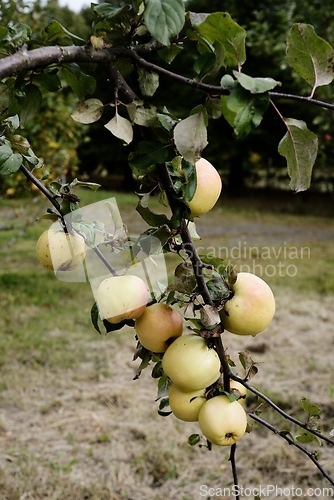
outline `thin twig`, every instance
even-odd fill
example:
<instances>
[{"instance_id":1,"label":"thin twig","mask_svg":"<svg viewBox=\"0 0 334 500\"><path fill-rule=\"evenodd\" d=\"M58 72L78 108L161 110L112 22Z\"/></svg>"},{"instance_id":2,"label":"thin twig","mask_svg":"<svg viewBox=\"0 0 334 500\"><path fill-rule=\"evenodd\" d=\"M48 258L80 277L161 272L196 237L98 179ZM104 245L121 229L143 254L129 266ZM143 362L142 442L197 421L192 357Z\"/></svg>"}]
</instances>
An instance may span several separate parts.
<instances>
[{"instance_id":1,"label":"thin twig","mask_svg":"<svg viewBox=\"0 0 334 500\"><path fill-rule=\"evenodd\" d=\"M230 376L232 379L240 383L244 386L250 391L265 401L278 413L286 419L290 421L300 427L306 430L310 433L316 436L334 447L334 441L327 437L323 435L319 432L310 428L304 423L295 418L288 414L278 406L269 398L265 395L250 385L241 378L231 373Z\"/></svg>"},{"instance_id":2,"label":"thin twig","mask_svg":"<svg viewBox=\"0 0 334 500\"><path fill-rule=\"evenodd\" d=\"M26 167L22 163L20 170L27 179L38 188L40 192L42 192L54 207L57 211L63 227L65 233L68 233L68 230L65 219L61 211L61 207L59 203L53 194L34 174Z\"/></svg>"},{"instance_id":3,"label":"thin twig","mask_svg":"<svg viewBox=\"0 0 334 500\"><path fill-rule=\"evenodd\" d=\"M148 61L138 55L138 51L132 51L129 55L136 61L138 65L151 71L155 72L159 75L194 88L201 90L211 95L228 95L230 91L219 86L208 84L189 78L183 77L183 76L166 69ZM276 92L269 92L269 96L272 98L294 100L305 102L328 109L334 110L334 104L329 103L308 97L293 94Z\"/></svg>"},{"instance_id":4,"label":"thin twig","mask_svg":"<svg viewBox=\"0 0 334 500\"><path fill-rule=\"evenodd\" d=\"M236 465L235 452L236 454L236 443L234 443L231 447L229 461L230 459L232 472L233 478L233 483L234 487L237 492L236 497L235 495L236 500L240 500L240 497L239 492L237 487L238 485L238 481Z\"/></svg>"},{"instance_id":5,"label":"thin twig","mask_svg":"<svg viewBox=\"0 0 334 500\"><path fill-rule=\"evenodd\" d=\"M92 248L95 253L107 268L113 276L118 276L118 275L115 269L111 265L105 257L98 247L99 246L94 245Z\"/></svg>"},{"instance_id":6,"label":"thin twig","mask_svg":"<svg viewBox=\"0 0 334 500\"><path fill-rule=\"evenodd\" d=\"M303 446L287 434L280 431L272 425L253 413L247 414L254 420L270 430L277 435L281 437L287 441L291 445L293 445L305 454L306 454L309 459L314 463L324 477L329 481L332 486L334 486L334 480L323 468L320 464L317 458L315 453L308 450Z\"/></svg>"}]
</instances>

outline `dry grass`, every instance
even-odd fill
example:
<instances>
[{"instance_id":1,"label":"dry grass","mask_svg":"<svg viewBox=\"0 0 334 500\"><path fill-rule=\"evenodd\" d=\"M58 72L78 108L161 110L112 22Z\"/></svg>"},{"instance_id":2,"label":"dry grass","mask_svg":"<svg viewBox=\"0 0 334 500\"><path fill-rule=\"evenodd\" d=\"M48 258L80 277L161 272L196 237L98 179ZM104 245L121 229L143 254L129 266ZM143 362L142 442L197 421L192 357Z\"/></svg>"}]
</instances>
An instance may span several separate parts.
<instances>
[{"instance_id":1,"label":"dry grass","mask_svg":"<svg viewBox=\"0 0 334 500\"><path fill-rule=\"evenodd\" d=\"M1 257L6 264L7 281L3 278L0 296L2 303L6 305L0 320L2 349L6 354L2 361L0 384L0 500L82 500L86 499L107 500L195 500L209 497L199 487L226 488L232 485L228 449L214 447L212 451L187 445L187 437L198 430L196 423L188 424L171 416L164 418L157 416L156 385L147 369L137 381L133 379L138 362L131 362L135 345L133 331L126 329L104 336L98 336L89 323L90 290L82 286L78 291L65 287L65 295L57 281L44 271L35 270L36 281L23 285L7 276L17 271L22 250L19 245ZM224 344L233 359L238 361L238 351L248 348L259 365L259 372L252 382L288 411L301 418L298 400L304 395L323 407L323 429L326 434L334 427L333 399L334 395L334 297L332 291L314 289L318 278L313 276L309 262L299 261L298 271L312 277L312 286L306 288L302 276L283 284L274 276L271 282L277 299L277 313L267 332L255 338L241 338L225 333ZM301 487L306 494L308 487L320 488L329 486L311 462L296 449L262 428L257 427L243 438L237 446L237 462L240 485L248 488L269 485ZM330 247L334 225L328 218L315 220L262 214L267 229L261 240L267 245L280 245L277 233L291 237L290 244L309 244L318 261L324 256L322 265L329 269ZM220 244L221 234L232 232L235 240L245 235L247 240L260 238L261 230L254 234L254 215L243 210L228 214L223 223L219 211L199 224L199 232L204 232L203 245ZM334 469L334 452L328 445L321 448L321 464L331 473ZM283 430L287 424L265 407L262 415ZM29 259L33 262L33 253L28 239L36 236L37 229L22 244ZM327 234L322 242L313 238L315 227ZM130 207L129 200L124 200L124 208L126 215ZM248 409L253 409L256 402L250 397ZM325 493L316 498L329 498Z\"/></svg>"}]
</instances>

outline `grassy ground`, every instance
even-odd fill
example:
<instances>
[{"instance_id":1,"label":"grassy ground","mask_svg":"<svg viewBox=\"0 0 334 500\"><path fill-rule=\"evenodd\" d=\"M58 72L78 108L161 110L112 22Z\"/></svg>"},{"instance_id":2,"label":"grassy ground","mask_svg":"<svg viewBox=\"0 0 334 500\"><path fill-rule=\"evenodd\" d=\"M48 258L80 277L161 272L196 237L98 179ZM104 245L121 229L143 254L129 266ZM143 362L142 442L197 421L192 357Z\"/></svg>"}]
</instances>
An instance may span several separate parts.
<instances>
[{"instance_id":1,"label":"grassy ground","mask_svg":"<svg viewBox=\"0 0 334 500\"><path fill-rule=\"evenodd\" d=\"M147 370L138 381L133 379L138 364L132 360L135 344L133 331L126 329L104 336L97 333L90 324L90 313L93 297L89 284L62 282L38 265L35 256L35 243L38 236L49 225L46 221L31 223L45 208L45 201L29 204L24 212L19 211L23 201L0 201L0 221L11 218L0 235L0 500L38 500L42 499L81 500L142 500L174 499L189 500L211 497L208 488L229 488L232 482L227 449L214 448L212 452L187 445L187 437L198 430L196 424L186 424L171 416L164 418L157 416L156 387ZM224 345L234 360L238 362L238 351L248 349L259 364L259 372L252 382L293 415L304 418L298 400L305 395L323 407L322 428L326 434L333 428L334 368L334 274L332 206L296 201L291 194L290 201L251 199L234 202L224 201L196 225L201 238L196 246L232 260L238 266L258 266L253 269L270 283L277 299L277 314L267 331L253 339L224 334ZM256 426L237 446L238 482L245 488L273 485L280 487L300 487L307 498L311 498L307 488L330 487L311 462L298 451L264 429ZM134 210L136 202L132 195L116 193L116 198L124 221L133 233L146 228ZM321 449L321 464L331 473L334 469L334 450L324 445ZM88 204L115 195L114 193L82 191L83 204ZM283 430L288 425L264 406L262 415ZM256 402L249 397L247 409L253 409ZM26 221L32 224L26 231L21 231ZM328 493L320 493L316 498L329 498ZM224 498L233 498L226 489ZM287 489L283 498L292 498ZM277 497L272 492L267 498Z\"/></svg>"}]
</instances>

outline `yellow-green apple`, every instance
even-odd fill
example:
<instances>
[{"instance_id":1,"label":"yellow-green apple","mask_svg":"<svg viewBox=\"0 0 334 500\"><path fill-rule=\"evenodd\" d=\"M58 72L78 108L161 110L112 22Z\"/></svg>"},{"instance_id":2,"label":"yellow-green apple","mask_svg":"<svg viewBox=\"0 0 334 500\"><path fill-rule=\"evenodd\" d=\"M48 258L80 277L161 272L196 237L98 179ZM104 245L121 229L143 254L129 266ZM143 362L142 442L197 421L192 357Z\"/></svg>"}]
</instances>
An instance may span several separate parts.
<instances>
[{"instance_id":1,"label":"yellow-green apple","mask_svg":"<svg viewBox=\"0 0 334 500\"><path fill-rule=\"evenodd\" d=\"M37 257L40 263L47 269L55 271L69 271L74 269L82 263L85 257L86 249L84 238L77 233L65 233L62 229L58 230L52 229L51 228L42 233L37 241L36 248Z\"/></svg>"},{"instance_id":2,"label":"yellow-green apple","mask_svg":"<svg viewBox=\"0 0 334 500\"><path fill-rule=\"evenodd\" d=\"M239 335L250 335L254 336L264 330L270 323L273 318L275 311L275 299L272 290L266 282L254 274L246 272L239 272L236 281L231 287L234 294L232 298L227 301L220 314L222 324L227 331Z\"/></svg>"},{"instance_id":3,"label":"yellow-green apple","mask_svg":"<svg viewBox=\"0 0 334 500\"><path fill-rule=\"evenodd\" d=\"M100 283L96 293L96 300L99 311L102 317L111 323L115 324L127 319L136 319L143 313L146 307L148 299L148 290L144 281L140 278L134 275L123 275L121 276L115 276L107 278Z\"/></svg>"},{"instance_id":4,"label":"yellow-green apple","mask_svg":"<svg viewBox=\"0 0 334 500\"><path fill-rule=\"evenodd\" d=\"M247 425L247 416L243 406L236 401L231 402L227 395L218 395L206 401L202 406L199 412L198 421L200 428L205 437L212 443L219 446L228 446L233 444L239 440L245 433Z\"/></svg>"},{"instance_id":5,"label":"yellow-green apple","mask_svg":"<svg viewBox=\"0 0 334 500\"><path fill-rule=\"evenodd\" d=\"M176 338L182 335L183 329L183 317L177 310L172 307L160 302L148 306L140 317L136 320L135 325L136 333L141 344L147 349L155 353L163 353Z\"/></svg>"},{"instance_id":6,"label":"yellow-green apple","mask_svg":"<svg viewBox=\"0 0 334 500\"><path fill-rule=\"evenodd\" d=\"M171 384L171 385L168 391L169 403L171 409L174 415L181 420L191 422L197 421L199 412L201 407L206 400L205 395L205 389L194 391L187 392L182 390L175 384Z\"/></svg>"},{"instance_id":7,"label":"yellow-green apple","mask_svg":"<svg viewBox=\"0 0 334 500\"><path fill-rule=\"evenodd\" d=\"M200 216L205 214L211 210L216 203L220 195L222 187L222 183L220 175L210 162L203 158L196 161L195 166L197 179L197 183L194 195L192 199L186 203L190 210L193 216Z\"/></svg>"},{"instance_id":8,"label":"yellow-green apple","mask_svg":"<svg viewBox=\"0 0 334 500\"><path fill-rule=\"evenodd\" d=\"M184 334L178 338L169 346L164 354L162 361L162 366L164 371L170 379L175 384L185 391L194 391L206 388L218 380L220 373L220 360L215 350L208 347L207 341L198 335L192 334Z\"/></svg>"}]
</instances>

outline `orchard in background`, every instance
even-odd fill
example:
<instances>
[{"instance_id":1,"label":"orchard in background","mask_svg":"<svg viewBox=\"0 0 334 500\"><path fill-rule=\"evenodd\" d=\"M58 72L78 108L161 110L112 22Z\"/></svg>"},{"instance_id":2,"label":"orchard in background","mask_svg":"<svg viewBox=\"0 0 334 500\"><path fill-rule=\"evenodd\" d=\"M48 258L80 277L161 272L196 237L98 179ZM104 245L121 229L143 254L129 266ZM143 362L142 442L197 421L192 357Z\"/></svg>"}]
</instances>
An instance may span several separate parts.
<instances>
[{"instance_id":1,"label":"orchard in background","mask_svg":"<svg viewBox=\"0 0 334 500\"><path fill-rule=\"evenodd\" d=\"M179 419L199 423L199 432L188 437L189 444L204 446L230 446L234 485L239 484L236 469L236 442L250 432L252 420L260 423L303 452L334 487L334 480L324 468L318 455L308 449L307 444L317 440L333 445L332 435L324 435L319 431L320 408L304 398L301 404L308 417L306 424L289 415L248 382L259 370L246 350L239 353L243 373L238 373L235 362L227 355L228 333L244 336L264 335L275 314L275 301L272 291L262 279L250 273L239 273L222 259L198 254L196 247L196 217L206 217L224 192L219 172L205 157L205 149L209 142L208 124L217 119L225 120L239 141L260 126L264 115L271 109L285 132L278 145L278 152L286 161L291 189L296 192L308 189L318 149L318 138L301 119L282 116L279 106L281 99L333 109L334 105L314 99L317 87L332 84L334 49L308 24L293 24L287 36L287 63L309 86L309 96L293 95L276 91L285 84L267 75L253 77L242 70L246 60L246 32L227 12L199 13L187 11L184 0L135 0L94 4L91 8L94 20L90 37L82 39L55 20L39 32L20 22L0 27L1 128L0 173L6 176L21 174L50 201L50 207L42 217L58 224L56 232L52 227L37 242L37 257L43 266L53 271L71 272L81 265L89 273L88 256L93 252L105 269L97 287L91 317L94 328L107 333L129 326L135 335L134 360L139 360L137 379L144 369L152 368L152 377L158 381L158 413L164 416L172 412ZM98 189L97 185L76 179L69 182L54 181L43 169L38 150L34 151L25 136L25 124L37 120L45 92L74 92L78 102L68 122L85 125L99 122L107 109L113 116L103 126L129 150L128 161L139 186L137 211L148 225L148 229L134 238L129 235L115 206L109 205L113 228L110 232L100 220L85 220L75 190L78 185ZM166 80L197 91L198 101L185 118L174 109L173 96L160 102L159 83ZM259 408L247 412L243 404L247 389L297 427L298 432L279 430L261 418ZM172 253L180 259L171 280L165 287L147 271L145 260ZM110 94L105 102L93 96L100 75L109 81ZM188 54L193 63L183 75L173 70L173 62L182 54ZM162 206L161 213L153 212L150 203L153 196L158 196ZM114 257L122 262L119 268L114 266ZM141 264L144 275L135 274Z\"/></svg>"}]
</instances>

